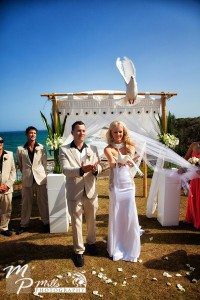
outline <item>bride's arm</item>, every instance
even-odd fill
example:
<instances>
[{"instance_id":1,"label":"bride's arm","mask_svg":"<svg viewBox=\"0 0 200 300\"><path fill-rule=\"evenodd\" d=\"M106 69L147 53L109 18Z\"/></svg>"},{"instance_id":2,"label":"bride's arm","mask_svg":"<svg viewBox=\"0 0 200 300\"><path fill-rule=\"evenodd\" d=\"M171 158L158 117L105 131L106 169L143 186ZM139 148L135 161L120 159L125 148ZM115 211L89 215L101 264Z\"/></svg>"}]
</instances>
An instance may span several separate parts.
<instances>
[{"instance_id":1,"label":"bride's arm","mask_svg":"<svg viewBox=\"0 0 200 300\"><path fill-rule=\"evenodd\" d=\"M117 167L116 166L116 160L113 155L111 148L108 146L104 149L104 153L107 158L111 168Z\"/></svg>"}]
</instances>

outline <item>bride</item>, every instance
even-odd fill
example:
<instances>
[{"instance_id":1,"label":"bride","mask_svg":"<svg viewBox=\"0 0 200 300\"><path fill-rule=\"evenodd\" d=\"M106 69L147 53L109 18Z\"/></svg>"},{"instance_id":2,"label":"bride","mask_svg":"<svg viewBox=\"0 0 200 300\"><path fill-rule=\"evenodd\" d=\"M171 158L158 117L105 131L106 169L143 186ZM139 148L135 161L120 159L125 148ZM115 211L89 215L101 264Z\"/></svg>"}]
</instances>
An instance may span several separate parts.
<instances>
[{"instance_id":1,"label":"bride","mask_svg":"<svg viewBox=\"0 0 200 300\"><path fill-rule=\"evenodd\" d=\"M110 189L109 198L110 196L109 215L108 240L108 252L115 262L116 261L121 259L123 260L136 262L140 254L140 228L138 220L137 210L135 200L135 185L131 176L130 168L135 165L133 159L135 151L135 147L128 134L128 131L124 123L117 121L111 123L107 132L107 136L108 146L103 150L110 164Z\"/></svg>"}]
</instances>

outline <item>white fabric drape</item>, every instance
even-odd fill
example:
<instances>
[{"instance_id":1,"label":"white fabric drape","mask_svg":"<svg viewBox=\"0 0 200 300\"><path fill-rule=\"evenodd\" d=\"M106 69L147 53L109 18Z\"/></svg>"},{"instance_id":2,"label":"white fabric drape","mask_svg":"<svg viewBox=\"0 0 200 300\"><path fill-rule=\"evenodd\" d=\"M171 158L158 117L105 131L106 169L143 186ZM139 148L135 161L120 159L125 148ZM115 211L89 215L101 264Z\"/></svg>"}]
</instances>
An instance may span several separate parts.
<instances>
[{"instance_id":1,"label":"white fabric drape","mask_svg":"<svg viewBox=\"0 0 200 300\"><path fill-rule=\"evenodd\" d=\"M155 139L157 135L157 124L155 118L156 114L161 113L161 103L160 99L156 99L148 95L144 96L138 96L134 104L134 105L125 102L125 96L114 95L114 91L107 91L108 95L102 96L93 95L94 91L85 96L68 95L65 97L61 97L58 99L58 105L61 116L61 120L67 114L67 120L64 134L65 144L69 142L71 138L70 136L71 126L75 121L80 120L86 124L88 137L92 135L105 126L110 124L114 120L120 120L127 124L130 129L144 135Z\"/></svg>"},{"instance_id":2,"label":"white fabric drape","mask_svg":"<svg viewBox=\"0 0 200 300\"><path fill-rule=\"evenodd\" d=\"M93 95L96 91L92 91L84 96L79 96L71 94L58 98L58 105L62 120L66 114L67 117L64 134L64 144L68 144L72 139L71 130L71 126L75 121L80 120L86 124L88 138L99 148L100 154L102 153L107 141L101 139L101 134L102 128L107 127L112 121L116 120L124 122L128 128L135 144L136 150L140 157L139 161L143 158L149 166L154 169L158 158L162 158L163 161L172 163L182 167L189 167L190 163L188 162L173 151L156 140L158 135L158 129L155 117L161 110L161 101L152 97L148 94L145 96L138 96L134 104L134 105L124 102L125 97L120 95L114 95L115 91L98 91L101 92L107 92L107 95L103 96Z\"/></svg>"},{"instance_id":3,"label":"white fabric drape","mask_svg":"<svg viewBox=\"0 0 200 300\"><path fill-rule=\"evenodd\" d=\"M137 153L140 156L137 163L138 167L143 157L149 167L153 169L158 168L163 168L160 164L160 159L163 162L169 162L181 167L191 167L190 163L188 162L173 151L156 140L158 135L158 129L155 117L156 115L161 113L161 100L153 98L148 95L144 96L138 96L133 105L125 102L124 96L114 95L114 91L109 91L109 95L105 96L97 96L92 94L95 92L88 92L88 95L84 96L75 96L71 94L58 99L58 105L61 116L61 120L67 114L67 119L64 134L64 144L68 144L72 139L71 130L71 126L75 121L80 120L86 124L88 140L98 147L100 155L103 155L103 150L106 145L106 141L101 138L102 128L107 127L113 121L121 121L125 123L129 130L135 144ZM151 214L154 206L155 206L155 196L157 192L157 186L155 184L151 186L148 201L149 201L149 205L147 213ZM158 176L158 174L154 174L154 176ZM136 171L132 173L135 175ZM157 182L155 179L153 183Z\"/></svg>"}]
</instances>

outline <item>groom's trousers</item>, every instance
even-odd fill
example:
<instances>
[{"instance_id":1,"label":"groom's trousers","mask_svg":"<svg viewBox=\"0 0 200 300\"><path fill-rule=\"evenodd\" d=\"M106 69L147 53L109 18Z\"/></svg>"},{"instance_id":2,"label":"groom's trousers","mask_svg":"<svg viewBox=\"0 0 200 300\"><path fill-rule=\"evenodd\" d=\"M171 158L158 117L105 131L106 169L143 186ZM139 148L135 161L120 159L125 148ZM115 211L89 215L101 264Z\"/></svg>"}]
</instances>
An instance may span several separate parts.
<instances>
[{"instance_id":1,"label":"groom's trousers","mask_svg":"<svg viewBox=\"0 0 200 300\"><path fill-rule=\"evenodd\" d=\"M84 213L86 221L87 231L86 243L88 244L92 244L96 242L96 214L98 207L98 197L97 197L90 199L86 196L85 191L84 193L81 200L77 201L72 200L68 202L69 214L70 212L71 217L73 236L73 241L74 249L75 253L79 254L83 254L85 250L83 238L82 228L83 214Z\"/></svg>"}]
</instances>

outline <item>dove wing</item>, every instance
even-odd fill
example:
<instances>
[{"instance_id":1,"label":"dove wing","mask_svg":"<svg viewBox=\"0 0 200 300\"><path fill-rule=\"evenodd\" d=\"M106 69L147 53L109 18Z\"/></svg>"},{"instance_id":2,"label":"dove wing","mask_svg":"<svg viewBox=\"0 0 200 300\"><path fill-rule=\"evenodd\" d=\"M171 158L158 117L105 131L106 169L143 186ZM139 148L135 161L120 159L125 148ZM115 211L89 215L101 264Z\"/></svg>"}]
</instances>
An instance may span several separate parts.
<instances>
[{"instance_id":1,"label":"dove wing","mask_svg":"<svg viewBox=\"0 0 200 300\"><path fill-rule=\"evenodd\" d=\"M135 78L136 74L136 71L133 63L129 58L125 57L122 59L121 59L118 57L116 61L116 65L119 71L123 77L127 85L130 81L131 77Z\"/></svg>"}]
</instances>

